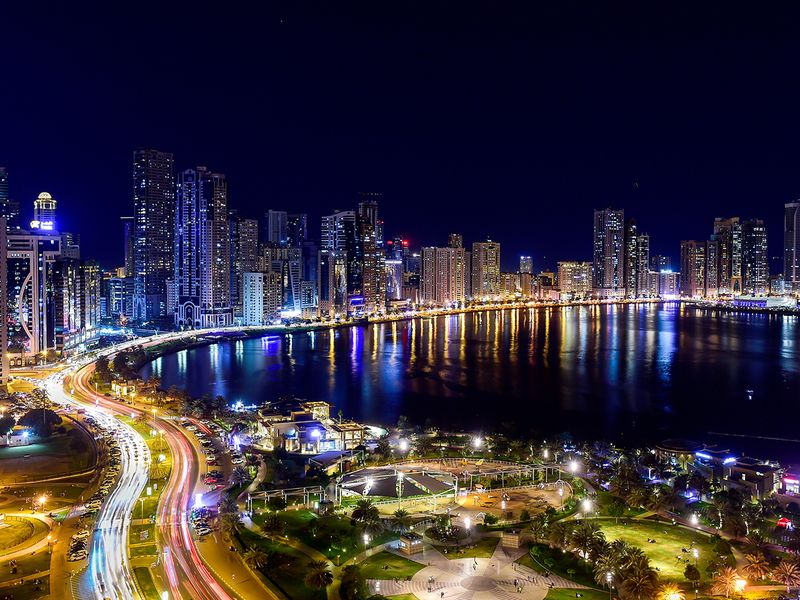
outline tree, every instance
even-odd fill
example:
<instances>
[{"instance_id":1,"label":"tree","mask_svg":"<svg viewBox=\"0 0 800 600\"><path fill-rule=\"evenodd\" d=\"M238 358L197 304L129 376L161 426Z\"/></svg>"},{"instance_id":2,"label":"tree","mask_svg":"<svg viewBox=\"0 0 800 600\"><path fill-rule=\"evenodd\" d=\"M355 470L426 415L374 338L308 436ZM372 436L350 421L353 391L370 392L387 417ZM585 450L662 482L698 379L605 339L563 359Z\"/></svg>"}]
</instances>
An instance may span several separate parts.
<instances>
[{"instance_id":1,"label":"tree","mask_svg":"<svg viewBox=\"0 0 800 600\"><path fill-rule=\"evenodd\" d=\"M573 530L572 535L572 541L579 554L586 560L588 560L590 550L600 541L605 540L604 536L598 524L590 521L582 523Z\"/></svg>"},{"instance_id":2,"label":"tree","mask_svg":"<svg viewBox=\"0 0 800 600\"><path fill-rule=\"evenodd\" d=\"M0 418L0 435L4 435L11 432L16 423L15 419L9 415L5 415Z\"/></svg>"},{"instance_id":3,"label":"tree","mask_svg":"<svg viewBox=\"0 0 800 600\"><path fill-rule=\"evenodd\" d=\"M532 539L534 543L542 543L547 537L547 523L546 518L543 514L539 514L529 523L529 528Z\"/></svg>"},{"instance_id":4,"label":"tree","mask_svg":"<svg viewBox=\"0 0 800 600\"><path fill-rule=\"evenodd\" d=\"M366 597L368 593L366 581L358 565L349 565L342 570L340 589L340 595L343 600L360 600Z\"/></svg>"},{"instance_id":5,"label":"tree","mask_svg":"<svg viewBox=\"0 0 800 600\"><path fill-rule=\"evenodd\" d=\"M696 588L701 578L700 570L693 564L687 564L687 565L684 571L684 577L692 583Z\"/></svg>"},{"instance_id":6,"label":"tree","mask_svg":"<svg viewBox=\"0 0 800 600\"><path fill-rule=\"evenodd\" d=\"M624 514L626 508L624 502L618 498L615 498L609 505L607 510L609 515L615 518L615 523L618 523L618 519Z\"/></svg>"},{"instance_id":7,"label":"tree","mask_svg":"<svg viewBox=\"0 0 800 600\"><path fill-rule=\"evenodd\" d=\"M370 499L363 498L357 501L356 506L353 510L351 517L356 523L365 524L379 520L379 512Z\"/></svg>"},{"instance_id":8,"label":"tree","mask_svg":"<svg viewBox=\"0 0 800 600\"><path fill-rule=\"evenodd\" d=\"M249 470L242 466L236 466L233 470L230 477L231 483L235 486L239 486L252 479Z\"/></svg>"},{"instance_id":9,"label":"tree","mask_svg":"<svg viewBox=\"0 0 800 600\"><path fill-rule=\"evenodd\" d=\"M267 556L265 552L259 548L251 547L243 554L243 558L246 564L252 569L257 570L265 566L267 561Z\"/></svg>"},{"instance_id":10,"label":"tree","mask_svg":"<svg viewBox=\"0 0 800 600\"><path fill-rule=\"evenodd\" d=\"M233 496L229 494L225 494L221 500L219 506L219 514L221 515L235 513L239 513L239 508L238 504L236 500Z\"/></svg>"},{"instance_id":11,"label":"tree","mask_svg":"<svg viewBox=\"0 0 800 600\"><path fill-rule=\"evenodd\" d=\"M94 376L99 383L110 383L112 376L109 366L108 357L102 356L95 361L95 369Z\"/></svg>"},{"instance_id":12,"label":"tree","mask_svg":"<svg viewBox=\"0 0 800 600\"><path fill-rule=\"evenodd\" d=\"M407 510L399 509L394 512L393 517L393 522L395 526L400 532L404 532L408 530L411 524L411 518Z\"/></svg>"},{"instance_id":13,"label":"tree","mask_svg":"<svg viewBox=\"0 0 800 600\"><path fill-rule=\"evenodd\" d=\"M658 595L661 600L685 600L685 595L682 589L673 583L665 583L659 590Z\"/></svg>"},{"instance_id":14,"label":"tree","mask_svg":"<svg viewBox=\"0 0 800 600\"><path fill-rule=\"evenodd\" d=\"M747 576L753 579L766 579L771 572L771 568L769 562L763 554L748 554L744 556L748 562L742 569Z\"/></svg>"},{"instance_id":15,"label":"tree","mask_svg":"<svg viewBox=\"0 0 800 600\"><path fill-rule=\"evenodd\" d=\"M800 585L800 568L797 563L792 561L782 560L774 570L772 575L773 579L786 585L787 589L787 595L790 594L790 587Z\"/></svg>"},{"instance_id":16,"label":"tree","mask_svg":"<svg viewBox=\"0 0 800 600\"><path fill-rule=\"evenodd\" d=\"M229 537L235 534L238 529L241 519L239 513L225 513L220 518L220 525L221 529L226 536Z\"/></svg>"},{"instance_id":17,"label":"tree","mask_svg":"<svg viewBox=\"0 0 800 600\"><path fill-rule=\"evenodd\" d=\"M81 454L87 451L89 448L86 438L81 430L77 428L73 428L68 432L67 436L70 440L70 450L77 454ZM2 431L2 426L0 423L0 431Z\"/></svg>"},{"instance_id":18,"label":"tree","mask_svg":"<svg viewBox=\"0 0 800 600\"><path fill-rule=\"evenodd\" d=\"M548 528L548 539L551 545L555 547L563 548L567 545L572 529L569 523L562 521L557 521Z\"/></svg>"},{"instance_id":19,"label":"tree","mask_svg":"<svg viewBox=\"0 0 800 600\"><path fill-rule=\"evenodd\" d=\"M39 437L49 437L52 433L53 426L61 423L63 418L50 409L42 408L37 408L30 410L18 420L18 425L30 427Z\"/></svg>"},{"instance_id":20,"label":"tree","mask_svg":"<svg viewBox=\"0 0 800 600\"><path fill-rule=\"evenodd\" d=\"M309 587L319 590L327 588L333 581L333 575L329 569L327 561L317 560L312 560L307 565L307 573L305 579L305 584Z\"/></svg>"},{"instance_id":21,"label":"tree","mask_svg":"<svg viewBox=\"0 0 800 600\"><path fill-rule=\"evenodd\" d=\"M737 582L741 579L735 569L728 567L723 567L714 578L712 584L712 592L716 594L723 594L727 597L729 597L730 593L736 590Z\"/></svg>"},{"instance_id":22,"label":"tree","mask_svg":"<svg viewBox=\"0 0 800 600\"><path fill-rule=\"evenodd\" d=\"M640 572L636 572L626 575L620 587L620 597L624 600L650 600L654 598L658 589L658 578L656 573L651 568Z\"/></svg>"}]
</instances>

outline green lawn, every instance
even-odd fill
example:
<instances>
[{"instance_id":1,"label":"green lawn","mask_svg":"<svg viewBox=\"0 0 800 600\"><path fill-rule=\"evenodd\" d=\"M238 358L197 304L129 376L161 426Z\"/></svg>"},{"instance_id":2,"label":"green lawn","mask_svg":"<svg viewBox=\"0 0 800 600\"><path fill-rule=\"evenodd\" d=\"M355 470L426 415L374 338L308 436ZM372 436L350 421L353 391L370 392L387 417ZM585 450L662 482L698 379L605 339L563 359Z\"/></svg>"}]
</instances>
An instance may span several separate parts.
<instances>
[{"instance_id":1,"label":"green lawn","mask_svg":"<svg viewBox=\"0 0 800 600\"><path fill-rule=\"evenodd\" d=\"M548 592L544 600L574 600L578 598L577 594L580 594L584 600L607 600L609 596L608 593L596 590L588 589L560 588L551 588Z\"/></svg>"},{"instance_id":2,"label":"green lawn","mask_svg":"<svg viewBox=\"0 0 800 600\"><path fill-rule=\"evenodd\" d=\"M153 555L154 557L157 553L157 546L154 544L146 544L148 545L134 546L130 546L130 555L132 558L136 557Z\"/></svg>"},{"instance_id":3,"label":"green lawn","mask_svg":"<svg viewBox=\"0 0 800 600\"><path fill-rule=\"evenodd\" d=\"M387 597L391 600L418 600L418 598L413 594L400 594L398 595L394 595Z\"/></svg>"},{"instance_id":4,"label":"green lawn","mask_svg":"<svg viewBox=\"0 0 800 600\"><path fill-rule=\"evenodd\" d=\"M146 600L159 600L160 596L156 587L149 568L145 567L136 567L134 570L134 574L140 590Z\"/></svg>"},{"instance_id":5,"label":"green lawn","mask_svg":"<svg viewBox=\"0 0 800 600\"><path fill-rule=\"evenodd\" d=\"M447 549L446 557L450 559L473 558L490 558L501 539L498 537L484 537L477 541L460 547L459 548L446 546L433 546L439 551L443 553Z\"/></svg>"},{"instance_id":6,"label":"green lawn","mask_svg":"<svg viewBox=\"0 0 800 600\"><path fill-rule=\"evenodd\" d=\"M43 550L32 556L28 556L18 560L18 570L16 574L11 574L10 569L5 567L0 570L0 582L4 582L17 580L24 576L50 570L50 556L47 550Z\"/></svg>"},{"instance_id":7,"label":"green lawn","mask_svg":"<svg viewBox=\"0 0 800 600\"><path fill-rule=\"evenodd\" d=\"M699 569L703 572L708 561L715 556L712 539L708 536L689 529L668 524L634 520L629 521L627 526L609 519L599 519L595 521L600 525L608 541L620 539L641 548L650 559L653 567L658 569L660 577L670 580L683 581L686 561L694 562L691 552L683 553L683 548L690 549L690 544L693 540L699 551ZM655 539L657 543L647 543L648 538Z\"/></svg>"},{"instance_id":8,"label":"green lawn","mask_svg":"<svg viewBox=\"0 0 800 600\"><path fill-rule=\"evenodd\" d=\"M41 578L41 582L38 586L31 582L26 582L22 585L16 585L2 589L3 598L7 598L10 600L29 600L33 598L41 598L49 595L49 576L45 576Z\"/></svg>"},{"instance_id":9,"label":"green lawn","mask_svg":"<svg viewBox=\"0 0 800 600\"><path fill-rule=\"evenodd\" d=\"M4 550L20 544L31 537L35 532L34 523L28 519L15 519L6 521L0 528L0 549ZM41 523L37 519L36 523Z\"/></svg>"},{"instance_id":10,"label":"green lawn","mask_svg":"<svg viewBox=\"0 0 800 600\"><path fill-rule=\"evenodd\" d=\"M527 553L515 561L538 572L550 571L567 579L591 587L596 586L591 570L587 568L586 563L578 559L571 553L551 548L544 544L531 544L531 551L537 554L536 561Z\"/></svg>"},{"instance_id":11,"label":"green lawn","mask_svg":"<svg viewBox=\"0 0 800 600\"><path fill-rule=\"evenodd\" d=\"M129 541L134 544L149 541L151 542L155 540L155 526L150 524L144 525L131 525L129 533ZM146 538L141 536L142 532L147 532Z\"/></svg>"},{"instance_id":12,"label":"green lawn","mask_svg":"<svg viewBox=\"0 0 800 600\"><path fill-rule=\"evenodd\" d=\"M412 576L424 567L424 565L386 551L382 551L369 557L360 563L359 566L364 577L368 579L388 579L399 578L404 579Z\"/></svg>"},{"instance_id":13,"label":"green lawn","mask_svg":"<svg viewBox=\"0 0 800 600\"><path fill-rule=\"evenodd\" d=\"M39 479L43 476L55 476L85 470L93 464L95 459L93 447L89 438L83 431L64 419L63 425L67 431L77 429L84 448L79 453L71 448L72 438L64 434L58 434L29 445L4 447L0 449L0 481L11 483Z\"/></svg>"}]
</instances>

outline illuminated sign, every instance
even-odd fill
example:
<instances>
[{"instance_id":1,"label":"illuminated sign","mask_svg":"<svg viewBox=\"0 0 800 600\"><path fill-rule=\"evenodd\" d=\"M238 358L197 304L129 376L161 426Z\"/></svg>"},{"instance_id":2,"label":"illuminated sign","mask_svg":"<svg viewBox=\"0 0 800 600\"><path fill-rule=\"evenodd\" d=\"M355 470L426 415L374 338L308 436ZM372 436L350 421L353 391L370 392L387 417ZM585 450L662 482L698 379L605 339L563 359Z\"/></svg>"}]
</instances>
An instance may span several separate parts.
<instances>
[{"instance_id":1,"label":"illuminated sign","mask_svg":"<svg viewBox=\"0 0 800 600\"><path fill-rule=\"evenodd\" d=\"M695 453L696 457L710 460L712 458L709 454L702 452L697 452Z\"/></svg>"},{"instance_id":2,"label":"illuminated sign","mask_svg":"<svg viewBox=\"0 0 800 600\"><path fill-rule=\"evenodd\" d=\"M723 464L729 464L737 462L735 457L727 457L723 460Z\"/></svg>"}]
</instances>

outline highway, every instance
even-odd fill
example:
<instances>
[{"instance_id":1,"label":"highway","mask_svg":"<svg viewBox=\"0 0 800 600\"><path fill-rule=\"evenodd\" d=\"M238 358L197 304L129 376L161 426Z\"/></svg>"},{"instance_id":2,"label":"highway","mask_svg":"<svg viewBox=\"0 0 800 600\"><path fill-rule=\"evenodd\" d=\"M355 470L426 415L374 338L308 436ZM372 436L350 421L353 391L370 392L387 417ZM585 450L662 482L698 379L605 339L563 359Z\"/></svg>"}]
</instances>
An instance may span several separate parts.
<instances>
[{"instance_id":1,"label":"highway","mask_svg":"<svg viewBox=\"0 0 800 600\"><path fill-rule=\"evenodd\" d=\"M132 510L147 481L150 458L149 450L143 439L130 427L109 415L107 411L96 405L82 404L90 416L118 441L120 452L120 474L117 484L101 506L98 516L89 555L89 568L77 582L79 597L92 597L102 600L106 598L127 600L141 598L133 583L133 575L127 555L129 529ZM62 405L77 404L64 392L64 380L69 371L63 371L47 377L45 387L51 400Z\"/></svg>"}]
</instances>

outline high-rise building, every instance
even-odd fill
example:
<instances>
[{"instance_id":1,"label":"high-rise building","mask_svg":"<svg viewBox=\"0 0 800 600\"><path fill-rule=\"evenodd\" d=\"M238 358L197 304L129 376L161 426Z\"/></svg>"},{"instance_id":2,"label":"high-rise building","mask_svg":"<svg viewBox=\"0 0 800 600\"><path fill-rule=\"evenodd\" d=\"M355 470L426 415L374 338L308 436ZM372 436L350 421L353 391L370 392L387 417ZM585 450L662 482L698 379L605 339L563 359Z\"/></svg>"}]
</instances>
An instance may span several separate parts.
<instances>
[{"instance_id":1,"label":"high-rise building","mask_svg":"<svg viewBox=\"0 0 800 600\"><path fill-rule=\"evenodd\" d=\"M680 291L682 296L689 297L702 297L705 292L705 270L706 262L705 253L706 247L705 242L692 240L686 240L681 242L680 263Z\"/></svg>"},{"instance_id":2,"label":"high-rise building","mask_svg":"<svg viewBox=\"0 0 800 600\"><path fill-rule=\"evenodd\" d=\"M134 239L135 223L133 217L122 216L121 219L123 226L123 238L124 264L125 276L130 277L134 276Z\"/></svg>"},{"instance_id":3,"label":"high-rise building","mask_svg":"<svg viewBox=\"0 0 800 600\"><path fill-rule=\"evenodd\" d=\"M357 243L360 247L360 252L362 260L361 269L361 285L363 300L363 309L366 314L385 311L386 303L386 283L385 254L378 230L379 217L378 212L378 200L379 194L366 194L362 193L358 208L358 232Z\"/></svg>"},{"instance_id":4,"label":"high-rise building","mask_svg":"<svg viewBox=\"0 0 800 600\"><path fill-rule=\"evenodd\" d=\"M286 227L287 231L286 238L286 245L292 247L302 247L304 243L308 240L308 217L306 213L287 213Z\"/></svg>"},{"instance_id":5,"label":"high-rise building","mask_svg":"<svg viewBox=\"0 0 800 600\"><path fill-rule=\"evenodd\" d=\"M230 298L230 244L227 214L227 183L224 175L210 172L204 166L180 172L177 186L174 283L177 299L175 314L175 324L183 328L230 326L233 319Z\"/></svg>"},{"instance_id":6,"label":"high-rise building","mask_svg":"<svg viewBox=\"0 0 800 600\"><path fill-rule=\"evenodd\" d=\"M453 248L463 248L463 238L462 234L455 233L451 233L448 237L448 247Z\"/></svg>"},{"instance_id":7,"label":"high-rise building","mask_svg":"<svg viewBox=\"0 0 800 600\"><path fill-rule=\"evenodd\" d=\"M638 273L638 231L635 219L630 218L625 221L624 240L624 249L623 270L624 292L626 298L635 298L637 293Z\"/></svg>"},{"instance_id":8,"label":"high-rise building","mask_svg":"<svg viewBox=\"0 0 800 600\"><path fill-rule=\"evenodd\" d=\"M557 265L558 269L557 274L558 286L562 294L570 294L575 298L586 298L590 296L592 292L592 263L588 262L564 261L560 261Z\"/></svg>"},{"instance_id":9,"label":"high-rise building","mask_svg":"<svg viewBox=\"0 0 800 600\"><path fill-rule=\"evenodd\" d=\"M533 264L531 256L521 256L520 261L519 272L523 274L533 274Z\"/></svg>"},{"instance_id":10,"label":"high-rise building","mask_svg":"<svg viewBox=\"0 0 800 600\"><path fill-rule=\"evenodd\" d=\"M287 234L288 236L287 222L288 216L286 211L270 210L265 214L264 225L266 234L263 241L271 243L281 247L287 246Z\"/></svg>"},{"instance_id":11,"label":"high-rise building","mask_svg":"<svg viewBox=\"0 0 800 600\"><path fill-rule=\"evenodd\" d=\"M651 288L649 279L650 265L650 239L648 233L638 233L636 240L636 297L646 297L651 296Z\"/></svg>"},{"instance_id":12,"label":"high-rise building","mask_svg":"<svg viewBox=\"0 0 800 600\"><path fill-rule=\"evenodd\" d=\"M282 298L282 287L280 273L270 272L244 272L243 277L243 324L250 326L257 326L269 324L273 319L280 317Z\"/></svg>"},{"instance_id":13,"label":"high-rise building","mask_svg":"<svg viewBox=\"0 0 800 600\"><path fill-rule=\"evenodd\" d=\"M61 246L61 252L63 257L68 258L72 258L78 260L81 258L80 247L80 234L75 234L68 232L63 232L60 234L62 239Z\"/></svg>"},{"instance_id":14,"label":"high-rise building","mask_svg":"<svg viewBox=\"0 0 800 600\"><path fill-rule=\"evenodd\" d=\"M662 255L652 255L650 262L650 268L652 271L659 272L663 270L669 271L672 267L672 262L671 257Z\"/></svg>"},{"instance_id":15,"label":"high-rise building","mask_svg":"<svg viewBox=\"0 0 800 600\"><path fill-rule=\"evenodd\" d=\"M41 192L34 201L34 217L30 224L31 230L53 231L57 231L56 214L56 200L47 192Z\"/></svg>"},{"instance_id":16,"label":"high-rise building","mask_svg":"<svg viewBox=\"0 0 800 600\"><path fill-rule=\"evenodd\" d=\"M625 231L624 210L616 210L609 208L594 211L593 274L593 286L602 297L619 297L625 293Z\"/></svg>"},{"instance_id":17,"label":"high-rise building","mask_svg":"<svg viewBox=\"0 0 800 600\"><path fill-rule=\"evenodd\" d=\"M470 267L467 258L468 252L462 247L450 247L444 248L426 247L422 249L420 283L420 303L445 306L466 302Z\"/></svg>"},{"instance_id":18,"label":"high-rise building","mask_svg":"<svg viewBox=\"0 0 800 600\"><path fill-rule=\"evenodd\" d=\"M800 201L785 203L784 222L784 255L783 272L785 289L789 292L796 294L800 294Z\"/></svg>"},{"instance_id":19,"label":"high-rise building","mask_svg":"<svg viewBox=\"0 0 800 600\"><path fill-rule=\"evenodd\" d=\"M19 228L19 222L18 222L20 211L19 203L11 199L9 194L10 192L8 174L6 167L0 166L0 217L6 218L6 227L10 230Z\"/></svg>"},{"instance_id":20,"label":"high-rise building","mask_svg":"<svg viewBox=\"0 0 800 600\"><path fill-rule=\"evenodd\" d=\"M319 316L333 318L345 315L347 310L347 268L346 253L327 248L321 248L318 254L317 281L317 311Z\"/></svg>"},{"instance_id":21,"label":"high-rise building","mask_svg":"<svg viewBox=\"0 0 800 600\"><path fill-rule=\"evenodd\" d=\"M483 298L497 296L500 292L500 243L488 240L484 242L474 242L472 248L472 298Z\"/></svg>"},{"instance_id":22,"label":"high-rise building","mask_svg":"<svg viewBox=\"0 0 800 600\"><path fill-rule=\"evenodd\" d=\"M731 217L729 218L715 218L711 240L718 242L718 261L717 274L719 295L736 295L742 293L742 238L741 225L739 217Z\"/></svg>"},{"instance_id":23,"label":"high-rise building","mask_svg":"<svg viewBox=\"0 0 800 600\"><path fill-rule=\"evenodd\" d=\"M274 272L280 274L282 289L282 308L300 313L302 304L301 297L301 292L303 277L302 249L294 247L279 247L273 244L261 245L259 257L261 272Z\"/></svg>"},{"instance_id":24,"label":"high-rise building","mask_svg":"<svg viewBox=\"0 0 800 600\"><path fill-rule=\"evenodd\" d=\"M235 210L230 210L229 214L230 280L230 293L235 317L242 317L243 303L243 276L245 272L257 272L259 265L258 221L253 219L242 219Z\"/></svg>"},{"instance_id":25,"label":"high-rise building","mask_svg":"<svg viewBox=\"0 0 800 600\"><path fill-rule=\"evenodd\" d=\"M742 223L741 229L742 235L742 281L743 289L747 294L760 295L768 294L769 289L769 261L767 243L767 231L763 221L759 219L752 219Z\"/></svg>"},{"instance_id":26,"label":"high-rise building","mask_svg":"<svg viewBox=\"0 0 800 600\"><path fill-rule=\"evenodd\" d=\"M176 210L172 154L152 149L138 149L133 154L134 249L134 287L133 310L134 320L149 320L167 316L167 280L172 277L175 263L174 255L175 215Z\"/></svg>"},{"instance_id":27,"label":"high-rise building","mask_svg":"<svg viewBox=\"0 0 800 600\"><path fill-rule=\"evenodd\" d=\"M7 312L8 286L7 255L8 248L7 241L7 225L6 216L0 214L0 388L4 388L7 384L9 375L8 344L8 330L7 325L9 322ZM5 175L5 169L0 170L0 186L3 185L2 179ZM0 187L0 194L3 193L2 187ZM0 206L2 206L2 198L0 198Z\"/></svg>"},{"instance_id":28,"label":"high-rise building","mask_svg":"<svg viewBox=\"0 0 800 600\"><path fill-rule=\"evenodd\" d=\"M720 243L716 240L712 239L705 242L704 290L704 297L709 298L716 298L720 293L720 283L719 268L720 260L719 255Z\"/></svg>"}]
</instances>

